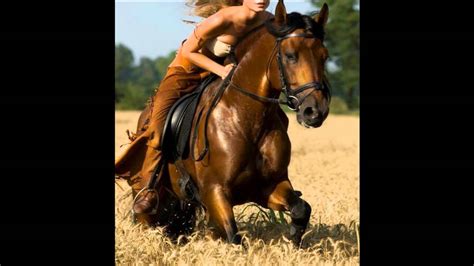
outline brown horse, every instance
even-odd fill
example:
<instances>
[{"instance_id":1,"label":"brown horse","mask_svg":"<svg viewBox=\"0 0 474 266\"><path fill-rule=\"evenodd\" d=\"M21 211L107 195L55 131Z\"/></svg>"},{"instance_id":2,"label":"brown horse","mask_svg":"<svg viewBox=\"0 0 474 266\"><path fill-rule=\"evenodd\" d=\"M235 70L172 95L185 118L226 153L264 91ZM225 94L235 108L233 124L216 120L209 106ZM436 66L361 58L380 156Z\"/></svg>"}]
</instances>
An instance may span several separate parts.
<instances>
[{"instance_id":1,"label":"brown horse","mask_svg":"<svg viewBox=\"0 0 474 266\"><path fill-rule=\"evenodd\" d=\"M190 152L194 154L181 162L198 190L199 202L205 209L207 218L215 226L215 233L233 243L239 243L241 239L238 232L232 206L250 202L254 202L264 207L279 211L289 211L292 219L290 235L295 244L299 244L306 228L311 214L311 207L293 188L288 176L288 168L291 152L291 144L287 134L288 120L279 105L284 100L278 100L282 92L289 107L297 112L297 122L306 127L319 127L328 116L330 96L324 74L324 64L329 52L323 45L324 29L328 16L328 8L326 4L314 18L296 13L287 14L281 0L277 6L274 18L265 25L252 32L237 45L235 55L239 63L235 69L229 84L224 90L219 102L211 111L207 123L198 123L196 146L191 145ZM175 162L167 162L165 170L157 189L160 195L158 214L137 214L137 220L150 224L165 225L172 236L193 231L195 204L186 200L179 186L180 175ZM216 80L205 90L197 109L208 111L221 82ZM152 107L148 106L140 117L137 129L137 135L144 131ZM208 148L204 158L198 161L193 159L206 147L204 132L207 128Z\"/></svg>"}]
</instances>

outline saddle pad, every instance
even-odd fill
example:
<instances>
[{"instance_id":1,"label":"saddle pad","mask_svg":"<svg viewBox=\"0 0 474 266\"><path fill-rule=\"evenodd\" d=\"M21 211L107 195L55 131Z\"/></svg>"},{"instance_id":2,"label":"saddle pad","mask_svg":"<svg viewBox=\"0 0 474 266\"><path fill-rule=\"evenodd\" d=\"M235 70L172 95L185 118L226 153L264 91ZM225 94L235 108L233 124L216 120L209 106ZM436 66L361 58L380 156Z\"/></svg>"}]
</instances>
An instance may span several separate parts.
<instances>
[{"instance_id":1,"label":"saddle pad","mask_svg":"<svg viewBox=\"0 0 474 266\"><path fill-rule=\"evenodd\" d=\"M184 96L175 103L170 110L167 116L163 133L161 147L163 147L163 154L169 159L174 161L177 160L186 159L182 156L186 156L189 148L189 140L193 119L201 96L207 86L218 77L216 75L212 74L207 77L204 80L194 92Z\"/></svg>"}]
</instances>

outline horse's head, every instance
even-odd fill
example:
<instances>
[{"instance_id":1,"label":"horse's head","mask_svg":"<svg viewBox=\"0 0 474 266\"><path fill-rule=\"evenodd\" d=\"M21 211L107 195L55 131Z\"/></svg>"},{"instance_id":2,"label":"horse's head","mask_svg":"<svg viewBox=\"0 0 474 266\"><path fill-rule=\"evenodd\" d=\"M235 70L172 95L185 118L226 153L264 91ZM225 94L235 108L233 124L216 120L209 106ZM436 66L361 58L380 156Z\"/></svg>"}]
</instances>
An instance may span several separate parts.
<instances>
[{"instance_id":1,"label":"horse's head","mask_svg":"<svg viewBox=\"0 0 474 266\"><path fill-rule=\"evenodd\" d=\"M324 27L327 21L328 15L328 7L325 3L319 13L314 17L307 16L296 13L287 14L284 6L281 0L280 0L276 8L274 21L267 24L267 29L272 35L276 37L276 43L274 49L276 56L276 65L270 69L270 79L273 86L281 88L287 99L288 105L291 109L297 112L297 121L305 127L320 127L327 116L329 112L330 93L327 80L324 73L325 62L328 57L328 51L323 43L324 39Z\"/></svg>"}]
</instances>

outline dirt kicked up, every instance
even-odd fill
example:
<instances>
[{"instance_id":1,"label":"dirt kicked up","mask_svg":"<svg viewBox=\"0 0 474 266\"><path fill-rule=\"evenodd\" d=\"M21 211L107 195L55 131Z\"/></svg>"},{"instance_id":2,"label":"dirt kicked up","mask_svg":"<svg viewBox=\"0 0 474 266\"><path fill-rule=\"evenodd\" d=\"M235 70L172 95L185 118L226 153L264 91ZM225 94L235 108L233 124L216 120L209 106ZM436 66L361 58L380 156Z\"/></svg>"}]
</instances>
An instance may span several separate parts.
<instances>
[{"instance_id":1,"label":"dirt kicked up","mask_svg":"<svg viewBox=\"0 0 474 266\"><path fill-rule=\"evenodd\" d=\"M355 116L330 115L320 128L308 129L298 124L293 113L288 113L290 121L289 132L292 148L292 156L289 168L289 176L294 188L302 192L304 199L313 207L309 226L303 238L301 249L296 249L287 239L289 232L289 216L285 213L272 212L253 204L249 204L233 207L239 230L244 236L247 247L229 244L219 240L212 240L203 221L199 222L195 233L185 243L180 238L177 245L162 235L160 228L148 229L131 223L130 210L132 202L130 187L124 182L120 181L115 185L116 221L115 237L116 263L120 265L190 265L359 265L359 118ZM115 156L120 155L126 147L121 145L129 142L125 131L128 129L134 132L139 115L138 111L117 111L115 121L116 128L115 137Z\"/></svg>"}]
</instances>

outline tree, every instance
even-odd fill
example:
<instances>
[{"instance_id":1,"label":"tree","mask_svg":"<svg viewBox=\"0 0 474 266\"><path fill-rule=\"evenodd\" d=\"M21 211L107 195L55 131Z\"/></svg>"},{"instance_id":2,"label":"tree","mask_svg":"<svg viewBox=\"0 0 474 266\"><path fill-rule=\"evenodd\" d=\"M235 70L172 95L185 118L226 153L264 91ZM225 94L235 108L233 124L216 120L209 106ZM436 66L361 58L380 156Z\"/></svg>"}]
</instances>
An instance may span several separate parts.
<instances>
[{"instance_id":1,"label":"tree","mask_svg":"<svg viewBox=\"0 0 474 266\"><path fill-rule=\"evenodd\" d=\"M140 63L136 66L133 65L134 57L132 51L123 44L118 44L115 48L115 88L116 96L115 100L117 109L133 109L138 110L143 109L147 101L154 93L154 91L165 74L169 65L174 58L176 53L175 51L170 52L167 56L162 57L158 57L154 60L147 57L140 58Z\"/></svg>"},{"instance_id":2,"label":"tree","mask_svg":"<svg viewBox=\"0 0 474 266\"><path fill-rule=\"evenodd\" d=\"M151 96L161 77L156 68L155 67L155 61L146 57L142 57L138 66L134 69L133 73L134 79L133 77L134 84L139 90L143 91L143 94L146 95Z\"/></svg>"},{"instance_id":3,"label":"tree","mask_svg":"<svg viewBox=\"0 0 474 266\"><path fill-rule=\"evenodd\" d=\"M119 45L115 47L115 80L118 81L122 81L126 80L130 77L134 59L133 54L131 50L125 46L121 44L119 44Z\"/></svg>"},{"instance_id":4,"label":"tree","mask_svg":"<svg viewBox=\"0 0 474 266\"><path fill-rule=\"evenodd\" d=\"M125 92L125 87L127 82L130 78L132 74L133 68L133 62L134 58L131 50L125 46L121 44L115 47L115 91L116 97L115 99L118 103L122 97L123 99Z\"/></svg>"},{"instance_id":5,"label":"tree","mask_svg":"<svg viewBox=\"0 0 474 266\"><path fill-rule=\"evenodd\" d=\"M161 80L161 78L165 76L168 67L176 55L176 51L171 51L167 56L163 57L158 57L155 61L155 68L159 74L160 78L160 82Z\"/></svg>"},{"instance_id":6,"label":"tree","mask_svg":"<svg viewBox=\"0 0 474 266\"><path fill-rule=\"evenodd\" d=\"M329 71L329 79L333 86L333 94L342 97L346 100L350 108L358 108L359 90L359 83L360 33L359 4L359 0L310 0L314 6L321 7L326 2L329 7L329 19L326 28L326 38L325 42L330 54L330 62L336 66L335 70Z\"/></svg>"}]
</instances>

